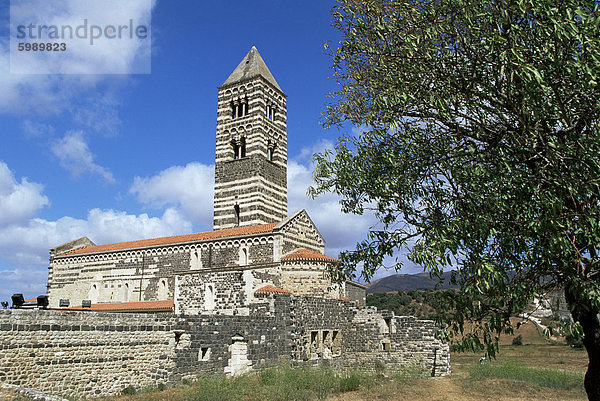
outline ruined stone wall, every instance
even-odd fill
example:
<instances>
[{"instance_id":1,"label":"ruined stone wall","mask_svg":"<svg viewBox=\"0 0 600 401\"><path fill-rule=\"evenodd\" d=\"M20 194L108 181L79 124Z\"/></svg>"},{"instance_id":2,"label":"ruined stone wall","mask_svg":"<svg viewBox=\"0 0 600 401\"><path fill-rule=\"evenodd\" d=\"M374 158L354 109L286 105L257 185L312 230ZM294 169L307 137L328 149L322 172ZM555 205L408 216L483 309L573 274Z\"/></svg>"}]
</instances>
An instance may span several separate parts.
<instances>
[{"instance_id":1,"label":"ruined stone wall","mask_svg":"<svg viewBox=\"0 0 600 401\"><path fill-rule=\"evenodd\" d=\"M393 369L404 367L412 369L422 369L432 376L442 376L450 372L449 345L435 337L444 328L432 321L418 320L413 317L396 317L389 311L377 311L374 307L357 308L350 302L338 300L297 297L291 297L291 308L294 312L295 330L291 336L295 342L294 357L298 360L309 360L316 361L327 360L334 365L351 367L374 368L376 364L382 364Z\"/></svg>"},{"instance_id":2,"label":"ruined stone wall","mask_svg":"<svg viewBox=\"0 0 600 401\"><path fill-rule=\"evenodd\" d=\"M348 298L352 301L357 302L359 306L366 306L366 287L348 280L344 282L344 296Z\"/></svg>"},{"instance_id":3,"label":"ruined stone wall","mask_svg":"<svg viewBox=\"0 0 600 401\"><path fill-rule=\"evenodd\" d=\"M90 312L42 311L32 310L2 310L0 314L0 381L43 391L57 395L99 396L116 393L129 385L140 387L168 382L170 373L175 367L174 337L173 330L176 322L172 314L165 315L102 314Z\"/></svg>"},{"instance_id":4,"label":"ruined stone wall","mask_svg":"<svg viewBox=\"0 0 600 401\"><path fill-rule=\"evenodd\" d=\"M290 360L292 342L289 338L289 310L286 303L272 297L250 306L249 316L204 315L185 317L185 329L180 336L186 341L177 348L175 366L171 380L176 383L184 379L192 379L199 375L216 373L236 374Z\"/></svg>"},{"instance_id":5,"label":"ruined stone wall","mask_svg":"<svg viewBox=\"0 0 600 401\"><path fill-rule=\"evenodd\" d=\"M248 315L197 315L104 313L42 310L0 310L0 381L64 396L88 397L114 395L129 385L141 387L164 383L171 385L204 374L220 373L235 374L282 362L315 363L327 361L334 366L373 368L380 362L394 369L403 366L424 369L431 375L440 376L449 372L449 346L434 337L442 328L430 321L421 321L411 317L395 317L389 312L379 312L372 308L357 308L347 301L281 294L259 295L248 307Z\"/></svg>"},{"instance_id":6,"label":"ruined stone wall","mask_svg":"<svg viewBox=\"0 0 600 401\"><path fill-rule=\"evenodd\" d=\"M289 359L289 333L286 329L285 308L276 308L274 302L253 305L251 316L211 316L183 317L170 314L137 314L31 310L0 310L0 381L63 396L90 397L113 395L130 385L139 388L164 383L170 385L204 374L219 373L237 373Z\"/></svg>"}]
</instances>

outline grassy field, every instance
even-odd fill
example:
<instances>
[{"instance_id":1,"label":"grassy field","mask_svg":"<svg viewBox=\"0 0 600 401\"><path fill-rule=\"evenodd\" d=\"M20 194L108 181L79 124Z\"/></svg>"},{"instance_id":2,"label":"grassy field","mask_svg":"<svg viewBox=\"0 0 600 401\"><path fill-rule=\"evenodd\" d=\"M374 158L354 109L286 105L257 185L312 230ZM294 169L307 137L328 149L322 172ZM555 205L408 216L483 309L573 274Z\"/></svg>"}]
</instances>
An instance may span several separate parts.
<instances>
[{"instance_id":1,"label":"grassy field","mask_svg":"<svg viewBox=\"0 0 600 401\"><path fill-rule=\"evenodd\" d=\"M502 338L500 342L500 352L496 359L484 364L479 364L480 354L456 353L451 354L452 375L438 379L420 379L406 380L400 384L391 384L381 383L375 388L361 388L357 391L333 396L328 401L366 401L371 400L410 401L472 401L487 400L491 401L544 400L550 401L587 400L583 385L583 376L587 367L587 355L584 349L572 349L561 341L550 341L541 334L533 323L526 323L510 337ZM523 336L523 346L513 346L511 340L519 334Z\"/></svg>"},{"instance_id":2,"label":"grassy field","mask_svg":"<svg viewBox=\"0 0 600 401\"><path fill-rule=\"evenodd\" d=\"M498 358L488 363L479 364L480 354L451 354L452 374L443 378L434 379L423 377L414 372L399 372L395 373L382 371L370 373L356 371L338 372L328 369L273 368L254 375L229 380L214 378L205 378L192 385L161 391L148 392L108 399L114 401L208 400L213 401L252 400L288 400L369 401L373 400L450 401L466 401L493 400L497 401L536 400L560 401L567 400L586 400L583 384L583 375L587 366L587 355L584 350L571 348L562 343L547 340L531 322L521 327L515 334L523 336L523 346L512 346L512 336L502 339Z\"/></svg>"}]
</instances>

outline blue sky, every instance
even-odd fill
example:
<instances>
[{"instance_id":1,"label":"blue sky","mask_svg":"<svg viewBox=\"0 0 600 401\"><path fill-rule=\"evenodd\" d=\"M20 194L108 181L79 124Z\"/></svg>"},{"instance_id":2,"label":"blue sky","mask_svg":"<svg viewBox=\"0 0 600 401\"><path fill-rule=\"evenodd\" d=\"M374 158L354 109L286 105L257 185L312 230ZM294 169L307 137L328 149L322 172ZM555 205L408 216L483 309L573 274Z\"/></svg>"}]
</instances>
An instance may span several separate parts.
<instances>
[{"instance_id":1,"label":"blue sky","mask_svg":"<svg viewBox=\"0 0 600 401\"><path fill-rule=\"evenodd\" d=\"M98 244L210 230L212 226L212 188L215 142L217 90L254 44L288 98L288 196L289 212L305 207L327 240L326 253L332 256L354 245L374 222L370 216L341 216L336 198L331 194L312 201L305 196L307 186L311 184L311 154L332 146L341 131L324 130L319 123L329 92L335 90L330 58L325 54L324 42L338 40L338 34L330 25L332 2L324 0L296 2L274 0L213 2L183 0L154 2L152 9L152 49L150 74L96 75L30 75L9 73L9 0L0 1L0 183L0 300L8 300L13 292L22 292L29 298L46 292L48 248L85 235ZM109 54L107 62L119 62L120 54ZM403 272L415 272L421 269L409 268Z\"/></svg>"}]
</instances>

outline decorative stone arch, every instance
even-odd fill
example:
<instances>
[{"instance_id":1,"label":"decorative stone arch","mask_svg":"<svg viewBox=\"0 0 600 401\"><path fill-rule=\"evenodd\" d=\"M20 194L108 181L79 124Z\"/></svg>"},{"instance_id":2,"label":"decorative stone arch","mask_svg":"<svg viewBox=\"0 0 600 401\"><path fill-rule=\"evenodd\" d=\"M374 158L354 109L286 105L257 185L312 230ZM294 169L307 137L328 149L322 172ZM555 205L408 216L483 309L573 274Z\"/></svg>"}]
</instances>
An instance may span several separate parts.
<instances>
[{"instance_id":1,"label":"decorative stone arch","mask_svg":"<svg viewBox=\"0 0 600 401\"><path fill-rule=\"evenodd\" d=\"M251 262L250 258L249 257L249 247L248 245L244 245L239 248L239 258L238 265L242 266L246 266L250 264Z\"/></svg>"},{"instance_id":2,"label":"decorative stone arch","mask_svg":"<svg viewBox=\"0 0 600 401\"><path fill-rule=\"evenodd\" d=\"M100 297L100 284L96 282L95 282L90 285L90 288L88 292L88 298L91 302L92 304L97 303Z\"/></svg>"},{"instance_id":3,"label":"decorative stone arch","mask_svg":"<svg viewBox=\"0 0 600 401\"><path fill-rule=\"evenodd\" d=\"M208 311L213 310L215 309L216 303L216 288L214 283L205 283L204 286L204 309Z\"/></svg>"},{"instance_id":4,"label":"decorative stone arch","mask_svg":"<svg viewBox=\"0 0 600 401\"><path fill-rule=\"evenodd\" d=\"M160 300L167 300L168 298L169 291L168 284L168 279L164 278L160 278L158 282L157 295L157 299Z\"/></svg>"},{"instance_id":5,"label":"decorative stone arch","mask_svg":"<svg viewBox=\"0 0 600 401\"><path fill-rule=\"evenodd\" d=\"M131 296L129 283L125 282L121 287L121 288L119 296L119 300L122 302L129 302Z\"/></svg>"},{"instance_id":6,"label":"decorative stone arch","mask_svg":"<svg viewBox=\"0 0 600 401\"><path fill-rule=\"evenodd\" d=\"M199 247L191 247L190 252L190 269L194 270L195 269L200 269L201 267L201 248Z\"/></svg>"}]
</instances>

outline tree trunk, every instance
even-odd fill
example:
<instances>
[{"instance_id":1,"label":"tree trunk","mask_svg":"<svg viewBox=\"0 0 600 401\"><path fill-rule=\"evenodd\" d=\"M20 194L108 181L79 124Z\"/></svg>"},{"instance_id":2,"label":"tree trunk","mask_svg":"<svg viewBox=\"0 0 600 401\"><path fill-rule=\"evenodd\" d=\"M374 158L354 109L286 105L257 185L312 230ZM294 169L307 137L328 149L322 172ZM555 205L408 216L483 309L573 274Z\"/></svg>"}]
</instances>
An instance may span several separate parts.
<instances>
[{"instance_id":1,"label":"tree trunk","mask_svg":"<svg viewBox=\"0 0 600 401\"><path fill-rule=\"evenodd\" d=\"M579 322L583 330L584 336L583 343L587 351L589 360L588 369L585 375L584 385L589 401L600 401L600 330L599 311L593 305L589 298L583 299L576 294L586 293L582 291L577 291L572 287L567 286L565 289L565 297L571 311L571 314L575 322Z\"/></svg>"}]
</instances>

